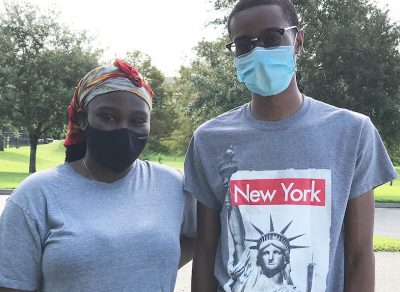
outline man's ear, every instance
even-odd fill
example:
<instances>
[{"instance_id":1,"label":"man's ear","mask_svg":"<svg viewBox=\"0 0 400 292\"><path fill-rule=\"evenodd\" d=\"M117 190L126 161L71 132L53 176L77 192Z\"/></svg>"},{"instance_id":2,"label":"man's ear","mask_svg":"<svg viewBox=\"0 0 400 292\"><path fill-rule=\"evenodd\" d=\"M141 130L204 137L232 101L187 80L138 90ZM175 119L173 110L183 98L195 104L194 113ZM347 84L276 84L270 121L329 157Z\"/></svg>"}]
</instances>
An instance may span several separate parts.
<instances>
[{"instance_id":1,"label":"man's ear","mask_svg":"<svg viewBox=\"0 0 400 292\"><path fill-rule=\"evenodd\" d=\"M78 115L78 120L80 128L84 131L85 131L88 125L88 120L87 111L83 109L79 109L77 113Z\"/></svg>"},{"instance_id":2,"label":"man's ear","mask_svg":"<svg viewBox=\"0 0 400 292\"><path fill-rule=\"evenodd\" d=\"M299 55L302 49L303 49L304 43L304 30L300 30L297 34L296 37L295 46L294 50L296 55Z\"/></svg>"}]
</instances>

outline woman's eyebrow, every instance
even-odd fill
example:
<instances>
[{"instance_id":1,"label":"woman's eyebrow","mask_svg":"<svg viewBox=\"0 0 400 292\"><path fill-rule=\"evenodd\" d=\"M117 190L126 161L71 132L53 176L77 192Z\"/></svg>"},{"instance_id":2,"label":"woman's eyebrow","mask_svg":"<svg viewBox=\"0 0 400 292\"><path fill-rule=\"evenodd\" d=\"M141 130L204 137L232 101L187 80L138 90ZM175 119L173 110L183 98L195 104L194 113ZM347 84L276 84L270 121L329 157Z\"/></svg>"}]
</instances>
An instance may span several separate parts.
<instances>
[{"instance_id":1,"label":"woman's eyebrow","mask_svg":"<svg viewBox=\"0 0 400 292\"><path fill-rule=\"evenodd\" d=\"M96 111L105 110L116 112L118 112L118 110L113 107L108 106L104 105L106 106L101 106L96 109Z\"/></svg>"}]
</instances>

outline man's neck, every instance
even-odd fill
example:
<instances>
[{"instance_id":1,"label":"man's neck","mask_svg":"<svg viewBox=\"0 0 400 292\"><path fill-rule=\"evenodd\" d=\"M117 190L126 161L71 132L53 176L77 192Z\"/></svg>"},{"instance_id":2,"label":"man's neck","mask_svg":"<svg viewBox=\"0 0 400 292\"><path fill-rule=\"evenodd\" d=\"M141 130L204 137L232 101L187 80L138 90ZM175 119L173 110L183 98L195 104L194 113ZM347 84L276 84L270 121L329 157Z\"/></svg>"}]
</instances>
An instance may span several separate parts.
<instances>
[{"instance_id":1,"label":"man's neck","mask_svg":"<svg viewBox=\"0 0 400 292\"><path fill-rule=\"evenodd\" d=\"M277 95L268 97L264 97L254 94L253 95L251 105L251 113L256 119L268 121L277 121L285 119L289 117L293 114L298 111L301 106L303 102L303 97L298 88L297 83L294 76L288 88L283 92Z\"/></svg>"}]
</instances>

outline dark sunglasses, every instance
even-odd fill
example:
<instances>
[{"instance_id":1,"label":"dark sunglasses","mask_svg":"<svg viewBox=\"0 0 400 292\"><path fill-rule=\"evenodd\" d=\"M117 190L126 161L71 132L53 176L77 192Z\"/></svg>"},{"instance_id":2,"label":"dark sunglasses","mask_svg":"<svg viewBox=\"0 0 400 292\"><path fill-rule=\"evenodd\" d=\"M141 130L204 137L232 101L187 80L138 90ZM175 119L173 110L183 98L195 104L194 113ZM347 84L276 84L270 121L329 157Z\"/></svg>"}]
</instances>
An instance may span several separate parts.
<instances>
[{"instance_id":1,"label":"dark sunglasses","mask_svg":"<svg viewBox=\"0 0 400 292\"><path fill-rule=\"evenodd\" d=\"M280 46L282 42L285 32L295 29L297 33L298 31L297 26L290 26L292 27L280 28L269 28L261 32L258 37L242 36L237 38L232 42L228 43L225 47L236 57L251 52L255 47L260 46L266 48L270 48Z\"/></svg>"}]
</instances>

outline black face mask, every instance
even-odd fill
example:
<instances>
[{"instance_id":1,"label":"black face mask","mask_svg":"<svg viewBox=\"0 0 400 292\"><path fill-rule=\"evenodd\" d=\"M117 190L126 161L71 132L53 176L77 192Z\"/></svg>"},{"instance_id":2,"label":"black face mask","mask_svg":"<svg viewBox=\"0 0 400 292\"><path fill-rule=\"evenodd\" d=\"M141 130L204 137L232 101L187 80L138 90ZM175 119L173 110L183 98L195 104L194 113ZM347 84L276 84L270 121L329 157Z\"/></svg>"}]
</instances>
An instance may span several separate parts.
<instances>
[{"instance_id":1,"label":"black face mask","mask_svg":"<svg viewBox=\"0 0 400 292\"><path fill-rule=\"evenodd\" d=\"M116 173L120 173L127 169L138 157L144 148L148 140L148 136L140 135L134 132L124 128L110 131L99 130L88 125L85 132L87 140L87 146L94 159L102 166Z\"/></svg>"}]
</instances>

